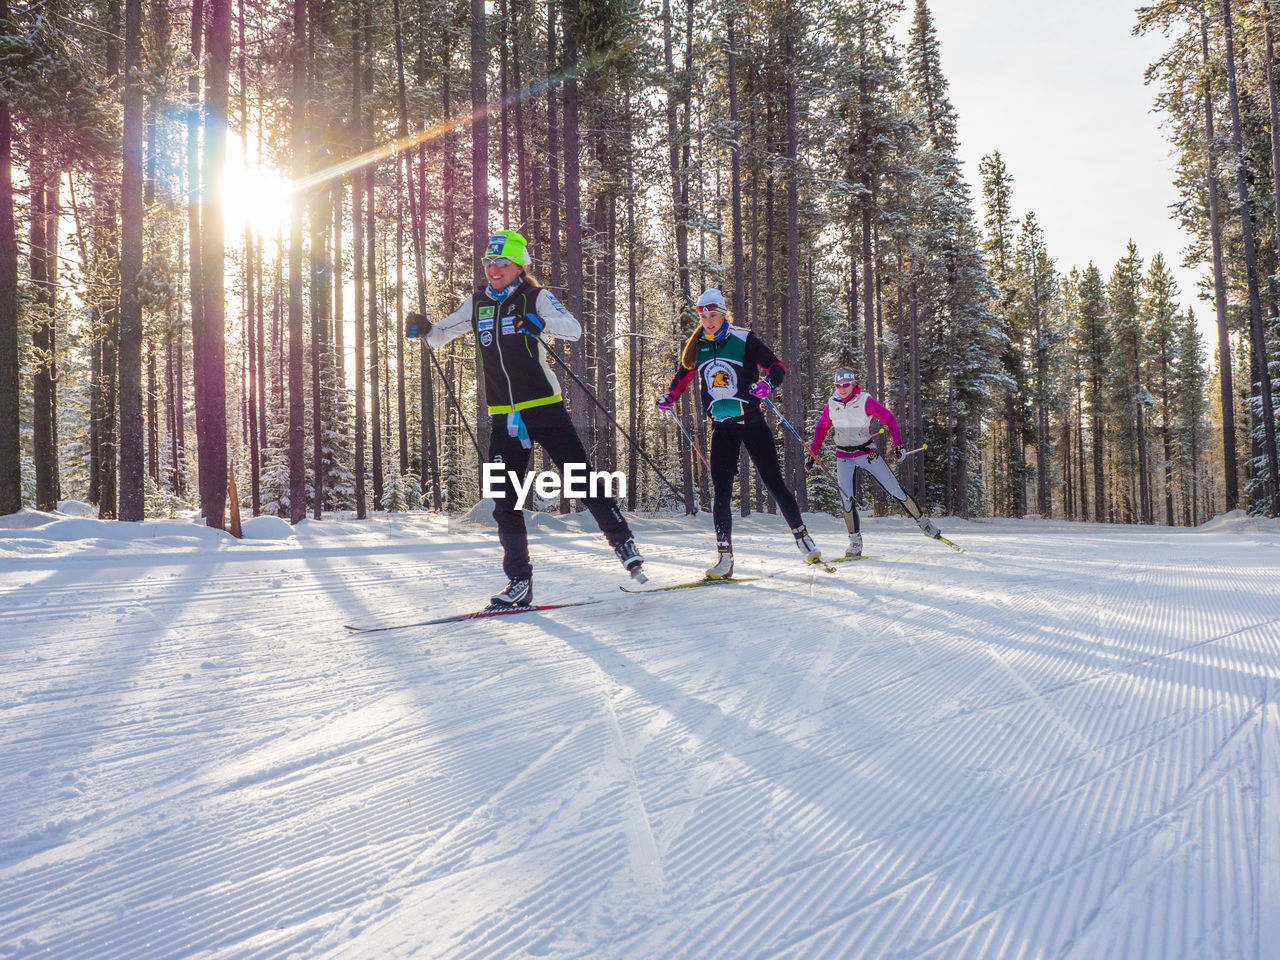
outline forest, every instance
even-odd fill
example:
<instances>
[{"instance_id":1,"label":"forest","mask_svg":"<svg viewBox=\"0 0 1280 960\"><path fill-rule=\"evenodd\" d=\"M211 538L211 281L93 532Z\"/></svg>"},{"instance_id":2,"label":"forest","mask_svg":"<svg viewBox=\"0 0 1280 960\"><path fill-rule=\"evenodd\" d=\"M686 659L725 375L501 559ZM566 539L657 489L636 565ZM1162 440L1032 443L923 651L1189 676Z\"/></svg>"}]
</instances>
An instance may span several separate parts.
<instances>
[{"instance_id":1,"label":"forest","mask_svg":"<svg viewBox=\"0 0 1280 960\"><path fill-rule=\"evenodd\" d=\"M555 346L566 399L595 466L627 473L630 510L690 509L711 499L699 454L654 402L666 390L703 288L722 288L734 319L772 345L789 370L776 409L807 438L827 398L836 366L853 365L865 389L896 412L908 445L928 450L901 463L903 486L936 513L974 518L1036 516L1099 522L1194 525L1234 508L1274 517L1279 510L1275 385L1280 337L1280 124L1271 4L1262 0L1164 0L1136 9L1133 29L1168 39L1146 78L1176 159L1177 217L1189 241L1184 251L1098 250L1096 263L1062 264L997 148L982 157L979 183L967 183L959 154L963 112L999 107L951 102L942 44L926 0L718 0L293 0L0 0L0 514L82 500L104 518L134 521L198 510L210 527L226 526L230 478L242 510L300 520L333 512L468 511L476 501L490 423L471 337L435 350L402 335L408 312L442 318L484 281L479 262L491 230L511 228L527 237L536 276L583 322L584 338ZM840 511L834 476L824 465L806 475L802 444L777 423L784 475L805 510ZM774 509L744 461L736 502L744 513ZM688 391L673 413L703 450L708 428ZM1172 259L1203 271L1203 290L1178 290ZM1151 176L1096 146L1119 179Z\"/></svg>"}]
</instances>

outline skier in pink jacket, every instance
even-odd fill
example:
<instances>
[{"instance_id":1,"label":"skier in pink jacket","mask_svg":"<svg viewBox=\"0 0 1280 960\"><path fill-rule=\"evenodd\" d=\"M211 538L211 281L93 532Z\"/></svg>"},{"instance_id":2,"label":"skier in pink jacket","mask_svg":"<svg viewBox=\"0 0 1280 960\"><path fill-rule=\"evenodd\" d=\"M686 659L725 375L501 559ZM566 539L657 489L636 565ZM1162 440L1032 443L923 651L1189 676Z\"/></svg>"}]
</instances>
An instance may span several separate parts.
<instances>
[{"instance_id":1,"label":"skier in pink jacket","mask_svg":"<svg viewBox=\"0 0 1280 960\"><path fill-rule=\"evenodd\" d=\"M858 514L854 500L856 472L864 469L892 497L897 500L928 537L939 538L940 530L927 518L913 497L906 493L873 443L873 436L880 431L872 429L872 419L877 420L887 428L892 442L895 462L900 462L904 456L899 425L893 413L858 386L855 372L847 367L839 367L834 374L834 390L817 423L805 465L806 472L812 468L828 432L834 427L836 444L837 478L849 539L845 558L861 556L862 546Z\"/></svg>"}]
</instances>

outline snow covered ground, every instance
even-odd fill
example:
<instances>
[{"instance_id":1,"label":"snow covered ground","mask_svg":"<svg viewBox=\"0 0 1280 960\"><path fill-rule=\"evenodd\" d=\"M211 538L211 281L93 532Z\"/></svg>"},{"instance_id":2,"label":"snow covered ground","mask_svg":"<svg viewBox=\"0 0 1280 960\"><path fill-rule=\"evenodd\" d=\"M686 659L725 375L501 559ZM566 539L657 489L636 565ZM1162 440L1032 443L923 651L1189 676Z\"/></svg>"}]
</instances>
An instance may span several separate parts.
<instances>
[{"instance_id":1,"label":"snow covered ground","mask_svg":"<svg viewBox=\"0 0 1280 960\"><path fill-rule=\"evenodd\" d=\"M755 583L641 596L620 593L624 575L589 522L541 517L533 535L537 601L600 599L595 605L479 622L350 636L341 625L404 621L477 608L502 581L491 527L451 535L437 517L251 525L243 543L180 521L127 525L26 513L0 521L0 957L116 958L383 957L458 958L1264 958L1280 956L1280 524L1229 517L1194 530L1037 522L941 523L967 555L926 539L900 517L867 522L866 551L879 557L827 574L800 566L780 517L737 521L738 575L776 574ZM654 581L686 579L713 558L708 518L635 520ZM842 523L811 517L819 545L838 553Z\"/></svg>"}]
</instances>

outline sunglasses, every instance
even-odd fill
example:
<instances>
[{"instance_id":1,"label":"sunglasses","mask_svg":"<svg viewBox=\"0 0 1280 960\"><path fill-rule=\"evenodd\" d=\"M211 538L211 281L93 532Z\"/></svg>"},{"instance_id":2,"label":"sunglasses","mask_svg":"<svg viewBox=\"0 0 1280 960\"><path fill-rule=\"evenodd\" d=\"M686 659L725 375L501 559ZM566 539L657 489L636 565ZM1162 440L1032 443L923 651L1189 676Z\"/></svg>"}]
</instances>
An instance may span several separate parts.
<instances>
[{"instance_id":1,"label":"sunglasses","mask_svg":"<svg viewBox=\"0 0 1280 960\"><path fill-rule=\"evenodd\" d=\"M719 314L724 312L723 306L711 304L713 305L697 306L696 310L700 315Z\"/></svg>"},{"instance_id":2,"label":"sunglasses","mask_svg":"<svg viewBox=\"0 0 1280 960\"><path fill-rule=\"evenodd\" d=\"M493 267L502 268L512 265L514 261L505 257L486 257L482 259L482 263L485 268Z\"/></svg>"}]
</instances>

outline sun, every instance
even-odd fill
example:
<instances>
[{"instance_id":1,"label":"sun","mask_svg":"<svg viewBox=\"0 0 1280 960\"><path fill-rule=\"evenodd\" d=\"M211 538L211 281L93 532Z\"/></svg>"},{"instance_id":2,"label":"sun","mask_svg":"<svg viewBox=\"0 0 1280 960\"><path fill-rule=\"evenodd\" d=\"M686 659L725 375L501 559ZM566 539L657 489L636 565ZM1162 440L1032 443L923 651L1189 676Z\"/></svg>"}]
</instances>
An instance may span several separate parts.
<instances>
[{"instance_id":1,"label":"sun","mask_svg":"<svg viewBox=\"0 0 1280 960\"><path fill-rule=\"evenodd\" d=\"M290 190L288 181L276 172L259 165L254 165L252 160L246 165L238 137L233 134L228 136L228 149L223 184L223 204L224 226L227 241L232 242L242 237L246 227L266 237L274 237L277 231L287 227L290 214Z\"/></svg>"}]
</instances>

